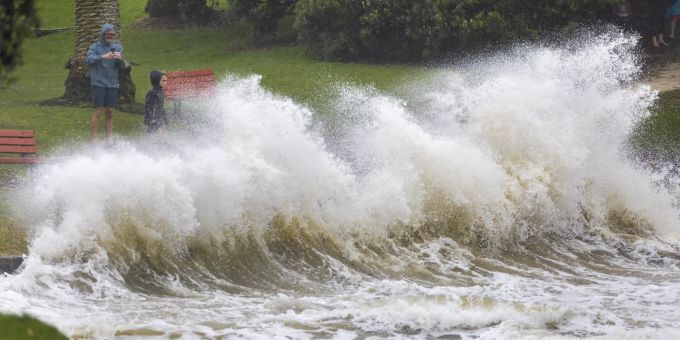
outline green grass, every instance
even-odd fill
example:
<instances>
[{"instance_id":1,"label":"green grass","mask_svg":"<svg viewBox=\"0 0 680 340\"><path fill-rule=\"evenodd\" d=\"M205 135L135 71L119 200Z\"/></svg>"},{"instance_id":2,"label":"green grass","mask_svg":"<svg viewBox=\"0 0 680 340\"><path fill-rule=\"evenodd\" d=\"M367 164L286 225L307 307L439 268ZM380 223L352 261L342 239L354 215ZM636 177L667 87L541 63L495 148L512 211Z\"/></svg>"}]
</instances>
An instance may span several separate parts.
<instances>
[{"instance_id":1,"label":"green grass","mask_svg":"<svg viewBox=\"0 0 680 340\"><path fill-rule=\"evenodd\" d=\"M323 87L328 86L329 82L348 82L373 85L381 89L388 89L405 78L412 77L422 70L416 67L403 65L373 65L330 63L307 58L298 47L283 47L255 50L234 50L235 46L243 46L246 42L243 27L217 29L197 28L184 30L138 31L127 28L131 22L144 16L143 9L146 0L121 0L121 13L125 34L123 43L127 59L133 66L132 76L137 88L136 99L141 101L149 87L148 75L151 70L158 69L167 71L206 68L213 68L219 80L228 74L240 75L255 74L263 75L262 84L268 89L306 103L313 103ZM83 142L88 139L91 110L87 105L80 107L40 106L41 101L62 96L64 89L63 84L68 71L63 67L73 51L74 41L74 31L68 31L27 40L24 44L24 63L12 74L19 80L0 91L0 128L35 129L41 151L46 153L61 144L72 141ZM70 25L74 19L74 6L71 0L40 0L38 4L39 13L45 27ZM116 133L126 136L137 134L144 130L139 115L116 112L114 120L114 129Z\"/></svg>"},{"instance_id":2,"label":"green grass","mask_svg":"<svg viewBox=\"0 0 680 340\"><path fill-rule=\"evenodd\" d=\"M146 0L119 0L120 9L120 13L121 23L124 27L137 20L145 16L144 8L147 2ZM59 2L74 2L71 0L56 0ZM39 0L44 1L46 0Z\"/></svg>"},{"instance_id":3,"label":"green grass","mask_svg":"<svg viewBox=\"0 0 680 340\"><path fill-rule=\"evenodd\" d=\"M0 213L0 256L9 255L19 255L27 253L27 245L25 229L18 223L15 218L10 212L9 206L10 200L9 190L6 187L0 186Z\"/></svg>"},{"instance_id":4,"label":"green grass","mask_svg":"<svg viewBox=\"0 0 680 340\"><path fill-rule=\"evenodd\" d=\"M0 315L0 339L25 340L31 339L40 340L58 340L62 339L66 340L67 338L54 327L46 324L34 318L27 316Z\"/></svg>"},{"instance_id":5,"label":"green grass","mask_svg":"<svg viewBox=\"0 0 680 340\"><path fill-rule=\"evenodd\" d=\"M40 19L40 27L45 28L58 28L74 26L75 10L75 1L63 0L51 0L46 1L42 0L36 2L36 7L38 15Z\"/></svg>"},{"instance_id":6,"label":"green grass","mask_svg":"<svg viewBox=\"0 0 680 340\"><path fill-rule=\"evenodd\" d=\"M633 142L637 148L649 150L651 149L680 150L680 90L675 90L662 93L656 106L653 108L652 115L638 126L635 132Z\"/></svg>"},{"instance_id":7,"label":"green grass","mask_svg":"<svg viewBox=\"0 0 680 340\"><path fill-rule=\"evenodd\" d=\"M45 28L58 28L75 26L75 1L71 0L38 0L36 5L39 18L40 18L40 27ZM123 26L135 21L144 16L144 8L147 1L133 0L119 0L121 21Z\"/></svg>"}]
</instances>

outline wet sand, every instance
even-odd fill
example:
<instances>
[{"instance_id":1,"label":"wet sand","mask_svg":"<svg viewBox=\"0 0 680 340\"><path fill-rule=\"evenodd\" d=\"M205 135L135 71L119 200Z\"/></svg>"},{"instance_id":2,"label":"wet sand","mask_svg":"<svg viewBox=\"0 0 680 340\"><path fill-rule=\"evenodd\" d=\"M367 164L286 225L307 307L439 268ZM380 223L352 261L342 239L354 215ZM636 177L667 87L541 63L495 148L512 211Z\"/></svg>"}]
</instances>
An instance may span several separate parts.
<instances>
[{"instance_id":1,"label":"wet sand","mask_svg":"<svg viewBox=\"0 0 680 340\"><path fill-rule=\"evenodd\" d=\"M645 77L643 77L642 81L650 85L655 90L662 92L673 90L680 88L680 62L669 62L664 64L653 66Z\"/></svg>"}]
</instances>

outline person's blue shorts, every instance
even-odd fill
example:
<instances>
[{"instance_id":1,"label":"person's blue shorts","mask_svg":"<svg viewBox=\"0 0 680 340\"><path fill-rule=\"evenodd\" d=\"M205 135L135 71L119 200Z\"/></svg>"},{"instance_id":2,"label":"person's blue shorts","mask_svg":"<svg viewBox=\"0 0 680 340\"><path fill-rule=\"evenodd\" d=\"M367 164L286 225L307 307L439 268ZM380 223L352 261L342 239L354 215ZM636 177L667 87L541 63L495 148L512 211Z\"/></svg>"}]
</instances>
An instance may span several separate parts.
<instances>
[{"instance_id":1,"label":"person's blue shorts","mask_svg":"<svg viewBox=\"0 0 680 340\"><path fill-rule=\"evenodd\" d=\"M94 86L92 86L93 107L95 108L104 107L115 108L117 104L117 88L105 88Z\"/></svg>"}]
</instances>

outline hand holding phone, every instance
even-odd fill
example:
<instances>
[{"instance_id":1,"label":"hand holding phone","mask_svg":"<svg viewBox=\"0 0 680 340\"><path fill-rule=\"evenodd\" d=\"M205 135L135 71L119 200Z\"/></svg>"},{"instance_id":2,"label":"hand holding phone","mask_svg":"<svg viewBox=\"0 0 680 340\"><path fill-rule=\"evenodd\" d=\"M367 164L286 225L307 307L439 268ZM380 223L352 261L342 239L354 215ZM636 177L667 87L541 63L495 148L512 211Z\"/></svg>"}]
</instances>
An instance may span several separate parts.
<instances>
[{"instance_id":1,"label":"hand holding phone","mask_svg":"<svg viewBox=\"0 0 680 340\"><path fill-rule=\"evenodd\" d=\"M109 59L121 59L121 54L114 49L116 48L111 48L110 52L108 53L109 57Z\"/></svg>"}]
</instances>

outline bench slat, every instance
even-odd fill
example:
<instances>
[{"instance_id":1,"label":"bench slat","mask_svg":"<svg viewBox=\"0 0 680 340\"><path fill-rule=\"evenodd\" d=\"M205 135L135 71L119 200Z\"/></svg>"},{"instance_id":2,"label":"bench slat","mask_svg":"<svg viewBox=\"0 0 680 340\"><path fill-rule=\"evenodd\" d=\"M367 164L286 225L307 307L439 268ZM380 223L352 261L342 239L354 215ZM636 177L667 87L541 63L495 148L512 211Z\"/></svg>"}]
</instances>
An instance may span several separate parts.
<instances>
[{"instance_id":1,"label":"bench slat","mask_svg":"<svg viewBox=\"0 0 680 340\"><path fill-rule=\"evenodd\" d=\"M170 100L198 97L204 94L215 87L215 79L213 71L209 69L201 69L199 70L177 71L165 73L169 80L164 88L165 97Z\"/></svg>"},{"instance_id":2,"label":"bench slat","mask_svg":"<svg viewBox=\"0 0 680 340\"><path fill-rule=\"evenodd\" d=\"M0 164L34 164L39 163L43 160L41 158L33 157L18 157L14 158L8 157L0 157Z\"/></svg>"},{"instance_id":3,"label":"bench slat","mask_svg":"<svg viewBox=\"0 0 680 340\"><path fill-rule=\"evenodd\" d=\"M32 130L0 130L0 137L34 137L34 131Z\"/></svg>"},{"instance_id":4,"label":"bench slat","mask_svg":"<svg viewBox=\"0 0 680 340\"><path fill-rule=\"evenodd\" d=\"M35 138L35 134L33 130L0 130L0 153L11 153L15 154L14 157L0 157L0 164L33 164L41 162L43 160L35 156L38 151Z\"/></svg>"},{"instance_id":5,"label":"bench slat","mask_svg":"<svg viewBox=\"0 0 680 340\"><path fill-rule=\"evenodd\" d=\"M165 96L173 96L171 95L177 93L179 94L183 93L204 92L213 88L210 84L205 84L203 85L198 85L190 87L178 87L168 88L164 90Z\"/></svg>"},{"instance_id":6,"label":"bench slat","mask_svg":"<svg viewBox=\"0 0 680 340\"><path fill-rule=\"evenodd\" d=\"M38 149L35 145L0 145L0 153L28 153L32 154L37 153Z\"/></svg>"},{"instance_id":7,"label":"bench slat","mask_svg":"<svg viewBox=\"0 0 680 340\"><path fill-rule=\"evenodd\" d=\"M204 91L200 91L195 89L193 90L185 90L169 93L169 94L165 96L170 100L186 98L187 99L195 97L199 97L204 95L207 93Z\"/></svg>"},{"instance_id":8,"label":"bench slat","mask_svg":"<svg viewBox=\"0 0 680 340\"><path fill-rule=\"evenodd\" d=\"M214 77L211 75L207 76L200 76L188 78L173 78L171 81L169 78L166 87L171 86L178 84L190 84L206 82L210 83L214 83Z\"/></svg>"},{"instance_id":9,"label":"bench slat","mask_svg":"<svg viewBox=\"0 0 680 340\"><path fill-rule=\"evenodd\" d=\"M166 73L166 75L169 79L171 78L184 77L203 76L208 75L212 75L214 74L212 70L210 69L203 69L199 70L179 71L175 71Z\"/></svg>"},{"instance_id":10,"label":"bench slat","mask_svg":"<svg viewBox=\"0 0 680 340\"><path fill-rule=\"evenodd\" d=\"M193 83L188 86L176 86L178 85L172 86L167 86L164 88L164 92L167 91L171 91L185 89L189 89L200 88L198 89L210 88L214 87L214 83L204 82L202 83Z\"/></svg>"},{"instance_id":11,"label":"bench slat","mask_svg":"<svg viewBox=\"0 0 680 340\"><path fill-rule=\"evenodd\" d=\"M35 137L34 139L33 137L27 138L18 138L4 137L0 137L0 145L36 145Z\"/></svg>"}]
</instances>

